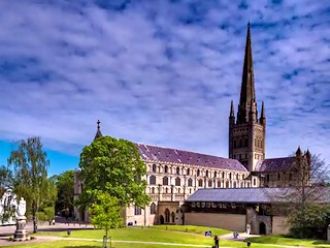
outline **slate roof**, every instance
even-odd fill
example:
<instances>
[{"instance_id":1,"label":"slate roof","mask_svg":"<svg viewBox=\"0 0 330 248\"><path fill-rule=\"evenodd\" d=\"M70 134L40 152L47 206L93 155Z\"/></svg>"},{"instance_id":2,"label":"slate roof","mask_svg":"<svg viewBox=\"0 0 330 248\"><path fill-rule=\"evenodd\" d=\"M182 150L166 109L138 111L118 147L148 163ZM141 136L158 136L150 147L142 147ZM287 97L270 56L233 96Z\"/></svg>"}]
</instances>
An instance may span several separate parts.
<instances>
[{"instance_id":1,"label":"slate roof","mask_svg":"<svg viewBox=\"0 0 330 248\"><path fill-rule=\"evenodd\" d=\"M277 188L229 188L207 189L199 189L188 198L185 202L210 202L245 203L270 203L275 201L282 202L288 199L293 199L291 193L293 189L287 188ZM318 202L323 203L325 202L330 203L330 187L324 187L320 189L322 193L318 193ZM289 197L285 197L285 195L291 195Z\"/></svg>"},{"instance_id":2,"label":"slate roof","mask_svg":"<svg viewBox=\"0 0 330 248\"><path fill-rule=\"evenodd\" d=\"M285 157L281 158L275 158L267 159L259 161L258 162L256 166L256 171L259 172L274 172L287 171L292 167L294 162L295 162L295 157Z\"/></svg>"},{"instance_id":3,"label":"slate roof","mask_svg":"<svg viewBox=\"0 0 330 248\"><path fill-rule=\"evenodd\" d=\"M164 148L160 147L141 144L136 144L143 159L148 160L157 161L186 164L191 165L198 165L208 167L223 169L235 170L242 171L248 171L238 160L225 158L197 153L168 148Z\"/></svg>"}]
</instances>

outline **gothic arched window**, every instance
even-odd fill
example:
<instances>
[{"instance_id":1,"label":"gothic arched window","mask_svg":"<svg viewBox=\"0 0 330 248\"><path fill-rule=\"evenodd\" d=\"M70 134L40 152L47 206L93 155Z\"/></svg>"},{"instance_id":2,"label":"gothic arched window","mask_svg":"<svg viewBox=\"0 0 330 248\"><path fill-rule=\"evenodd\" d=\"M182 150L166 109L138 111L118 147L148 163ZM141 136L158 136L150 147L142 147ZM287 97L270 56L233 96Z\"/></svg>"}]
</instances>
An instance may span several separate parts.
<instances>
[{"instance_id":1,"label":"gothic arched window","mask_svg":"<svg viewBox=\"0 0 330 248\"><path fill-rule=\"evenodd\" d=\"M163 177L163 185L168 185L169 181L168 183L168 177Z\"/></svg>"},{"instance_id":2,"label":"gothic arched window","mask_svg":"<svg viewBox=\"0 0 330 248\"><path fill-rule=\"evenodd\" d=\"M149 180L149 184L152 185L156 185L156 178L153 174L152 176L150 176Z\"/></svg>"},{"instance_id":3,"label":"gothic arched window","mask_svg":"<svg viewBox=\"0 0 330 248\"><path fill-rule=\"evenodd\" d=\"M201 179L198 180L198 185L199 187L203 187L203 180Z\"/></svg>"},{"instance_id":4,"label":"gothic arched window","mask_svg":"<svg viewBox=\"0 0 330 248\"><path fill-rule=\"evenodd\" d=\"M168 173L168 167L169 166L165 165L164 170L165 173Z\"/></svg>"},{"instance_id":5,"label":"gothic arched window","mask_svg":"<svg viewBox=\"0 0 330 248\"><path fill-rule=\"evenodd\" d=\"M180 168L178 166L176 169L176 174L179 175L180 175Z\"/></svg>"},{"instance_id":6,"label":"gothic arched window","mask_svg":"<svg viewBox=\"0 0 330 248\"><path fill-rule=\"evenodd\" d=\"M218 177L217 176L217 172L215 170L214 174L214 178Z\"/></svg>"},{"instance_id":7,"label":"gothic arched window","mask_svg":"<svg viewBox=\"0 0 330 248\"><path fill-rule=\"evenodd\" d=\"M181 181L179 177L178 176L175 180L175 186L181 186Z\"/></svg>"},{"instance_id":8,"label":"gothic arched window","mask_svg":"<svg viewBox=\"0 0 330 248\"><path fill-rule=\"evenodd\" d=\"M153 164L152 167L152 172L156 173L157 172L157 168L156 164Z\"/></svg>"},{"instance_id":9,"label":"gothic arched window","mask_svg":"<svg viewBox=\"0 0 330 248\"><path fill-rule=\"evenodd\" d=\"M188 168L186 172L186 175L190 175L190 169Z\"/></svg>"},{"instance_id":10,"label":"gothic arched window","mask_svg":"<svg viewBox=\"0 0 330 248\"><path fill-rule=\"evenodd\" d=\"M154 203L153 202L150 206L150 214L153 214L151 215L156 214L156 204Z\"/></svg>"},{"instance_id":11,"label":"gothic arched window","mask_svg":"<svg viewBox=\"0 0 330 248\"><path fill-rule=\"evenodd\" d=\"M209 175L209 171L207 169L206 171L206 177L210 176Z\"/></svg>"},{"instance_id":12,"label":"gothic arched window","mask_svg":"<svg viewBox=\"0 0 330 248\"><path fill-rule=\"evenodd\" d=\"M212 180L209 180L208 183L208 187L212 187Z\"/></svg>"},{"instance_id":13,"label":"gothic arched window","mask_svg":"<svg viewBox=\"0 0 330 248\"><path fill-rule=\"evenodd\" d=\"M200 170L198 168L197 172L197 176L200 176Z\"/></svg>"},{"instance_id":14,"label":"gothic arched window","mask_svg":"<svg viewBox=\"0 0 330 248\"><path fill-rule=\"evenodd\" d=\"M188 180L188 186L191 187L193 186L193 181L190 177Z\"/></svg>"},{"instance_id":15,"label":"gothic arched window","mask_svg":"<svg viewBox=\"0 0 330 248\"><path fill-rule=\"evenodd\" d=\"M220 188L221 186L221 182L219 181L217 181L217 187Z\"/></svg>"}]
</instances>

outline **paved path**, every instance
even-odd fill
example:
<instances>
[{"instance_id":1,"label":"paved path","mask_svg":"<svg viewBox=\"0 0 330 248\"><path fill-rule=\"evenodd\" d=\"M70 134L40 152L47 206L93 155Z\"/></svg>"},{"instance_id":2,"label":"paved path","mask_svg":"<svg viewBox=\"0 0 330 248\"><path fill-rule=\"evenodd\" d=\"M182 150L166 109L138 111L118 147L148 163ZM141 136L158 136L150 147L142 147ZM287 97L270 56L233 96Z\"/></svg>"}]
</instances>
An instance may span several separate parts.
<instances>
[{"instance_id":1,"label":"paved path","mask_svg":"<svg viewBox=\"0 0 330 248\"><path fill-rule=\"evenodd\" d=\"M39 224L38 229L40 231L46 232L51 232L66 231L68 228L72 230L84 230L93 229L95 228L91 225L83 224L73 224L57 223L54 225L50 225L47 223L43 223L45 224ZM9 226L0 226L0 237L3 236L9 236L13 235L16 229L16 225L13 225ZM32 223L28 223L26 227L26 230L30 233L32 233L33 227Z\"/></svg>"},{"instance_id":2,"label":"paved path","mask_svg":"<svg viewBox=\"0 0 330 248\"><path fill-rule=\"evenodd\" d=\"M228 240L239 241L243 241L247 238L254 237L258 237L261 235L253 235L245 233L239 233L239 235L237 239L234 239L233 234L234 233L229 233L227 234L226 234L219 236L220 240Z\"/></svg>"}]
</instances>

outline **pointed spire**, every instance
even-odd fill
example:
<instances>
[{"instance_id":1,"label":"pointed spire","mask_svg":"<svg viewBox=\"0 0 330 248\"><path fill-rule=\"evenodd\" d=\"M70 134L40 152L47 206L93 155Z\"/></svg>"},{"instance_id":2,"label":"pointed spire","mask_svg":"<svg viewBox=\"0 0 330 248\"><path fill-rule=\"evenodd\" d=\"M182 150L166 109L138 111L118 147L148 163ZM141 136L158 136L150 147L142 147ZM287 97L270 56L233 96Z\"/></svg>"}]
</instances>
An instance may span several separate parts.
<instances>
[{"instance_id":1,"label":"pointed spire","mask_svg":"<svg viewBox=\"0 0 330 248\"><path fill-rule=\"evenodd\" d=\"M264 101L262 101L261 113L260 118L260 123L263 124L265 123L266 115L265 117L265 112Z\"/></svg>"},{"instance_id":2,"label":"pointed spire","mask_svg":"<svg viewBox=\"0 0 330 248\"><path fill-rule=\"evenodd\" d=\"M235 117L234 111L234 107L233 100L231 100L230 114L230 117Z\"/></svg>"},{"instance_id":3,"label":"pointed spire","mask_svg":"<svg viewBox=\"0 0 330 248\"><path fill-rule=\"evenodd\" d=\"M264 105L264 101L262 101L261 115L261 118L265 118L265 114Z\"/></svg>"},{"instance_id":4,"label":"pointed spire","mask_svg":"<svg viewBox=\"0 0 330 248\"><path fill-rule=\"evenodd\" d=\"M100 125L101 123L98 119L97 124L97 130L94 140L96 140L98 138L103 136L100 130Z\"/></svg>"},{"instance_id":5,"label":"pointed spire","mask_svg":"<svg viewBox=\"0 0 330 248\"><path fill-rule=\"evenodd\" d=\"M242 76L242 80L240 98L238 117L238 121L242 123L247 121L251 102L255 102L256 100L254 82L253 60L252 53L252 47L251 38L250 23L248 23L247 28L247 32L245 50L243 70Z\"/></svg>"},{"instance_id":6,"label":"pointed spire","mask_svg":"<svg viewBox=\"0 0 330 248\"><path fill-rule=\"evenodd\" d=\"M296 156L299 157L303 154L302 153L299 145L298 148L296 152Z\"/></svg>"}]
</instances>

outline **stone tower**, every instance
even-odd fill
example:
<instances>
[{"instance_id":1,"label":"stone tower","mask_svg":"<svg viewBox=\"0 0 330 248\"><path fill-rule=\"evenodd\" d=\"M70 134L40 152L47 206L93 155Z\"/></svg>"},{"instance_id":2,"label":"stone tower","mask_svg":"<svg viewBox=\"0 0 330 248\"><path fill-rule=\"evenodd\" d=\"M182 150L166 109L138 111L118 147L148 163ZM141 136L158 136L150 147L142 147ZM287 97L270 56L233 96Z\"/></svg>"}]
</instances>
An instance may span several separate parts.
<instances>
[{"instance_id":1,"label":"stone tower","mask_svg":"<svg viewBox=\"0 0 330 248\"><path fill-rule=\"evenodd\" d=\"M250 24L248 24L245 51L240 98L237 114L237 118L235 118L234 105L233 101L231 102L229 120L229 158L237 159L250 171L254 171L257 161L260 160L265 159L265 138L266 122L264 104L263 102L262 105L260 117L258 119L258 112L255 92L254 81L253 60L252 56L251 37Z\"/></svg>"}]
</instances>

